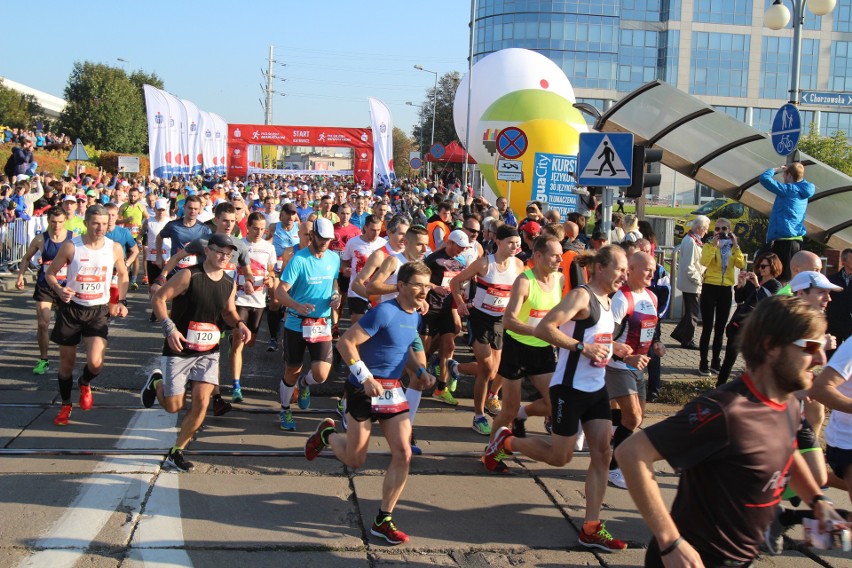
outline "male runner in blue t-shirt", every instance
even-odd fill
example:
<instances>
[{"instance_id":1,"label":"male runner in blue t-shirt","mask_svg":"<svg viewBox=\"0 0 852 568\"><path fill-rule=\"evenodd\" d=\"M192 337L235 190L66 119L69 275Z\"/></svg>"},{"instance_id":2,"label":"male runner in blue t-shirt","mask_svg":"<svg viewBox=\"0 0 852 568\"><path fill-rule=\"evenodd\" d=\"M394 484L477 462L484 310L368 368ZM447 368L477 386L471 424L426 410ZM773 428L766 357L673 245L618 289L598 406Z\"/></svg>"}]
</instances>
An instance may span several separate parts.
<instances>
[{"instance_id":1,"label":"male runner in blue t-shirt","mask_svg":"<svg viewBox=\"0 0 852 568\"><path fill-rule=\"evenodd\" d=\"M360 468L366 461L372 421L379 421L391 452L391 459L385 479L380 509L372 524L370 533L395 545L409 541L408 535L397 529L392 519L393 509L403 490L408 474L411 451L409 443L411 432L408 403L400 382L404 367L433 384L434 378L426 374L424 353L413 348L421 318L417 311L430 287L431 270L419 260L400 266L397 284L399 295L397 299L387 301L370 310L339 339L338 349L343 360L348 362L351 373L345 386L348 427L346 434L335 434L335 422L329 418L324 419L306 443L305 455L308 460L314 460L324 447L330 446L339 460L352 469Z\"/></svg>"}]
</instances>

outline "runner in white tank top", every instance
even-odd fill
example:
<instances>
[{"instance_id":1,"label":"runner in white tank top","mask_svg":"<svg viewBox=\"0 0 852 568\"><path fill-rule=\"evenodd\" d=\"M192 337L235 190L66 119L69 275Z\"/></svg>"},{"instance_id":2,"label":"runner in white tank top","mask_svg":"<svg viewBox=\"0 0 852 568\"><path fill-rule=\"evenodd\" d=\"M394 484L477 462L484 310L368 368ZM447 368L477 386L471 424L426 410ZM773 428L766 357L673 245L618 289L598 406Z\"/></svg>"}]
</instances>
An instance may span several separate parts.
<instances>
[{"instance_id":1,"label":"runner in white tank top","mask_svg":"<svg viewBox=\"0 0 852 568\"><path fill-rule=\"evenodd\" d=\"M474 415L472 427L479 434L489 436L492 429L485 414L487 405L488 412L496 416L501 408L497 394L501 385L496 380L502 346L502 319L514 279L524 271L523 263L514 256L520 250L521 240L516 229L506 224L499 229L496 237L497 249L496 254L481 257L451 280L450 286L460 316L468 317L469 330L473 336L473 349L476 362L460 365L453 361L448 362L453 375L460 373L473 375L475 379L474 392ZM475 279L477 289L472 306L468 306L467 301L462 292L462 283Z\"/></svg>"}]
</instances>

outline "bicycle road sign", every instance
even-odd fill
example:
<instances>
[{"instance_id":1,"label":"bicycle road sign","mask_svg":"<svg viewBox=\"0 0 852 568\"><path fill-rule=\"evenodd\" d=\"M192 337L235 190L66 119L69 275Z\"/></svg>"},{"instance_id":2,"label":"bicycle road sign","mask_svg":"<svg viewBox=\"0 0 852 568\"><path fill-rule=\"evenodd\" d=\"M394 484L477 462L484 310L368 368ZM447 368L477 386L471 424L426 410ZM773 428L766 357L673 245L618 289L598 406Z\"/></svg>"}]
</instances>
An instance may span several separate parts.
<instances>
[{"instance_id":1,"label":"bicycle road sign","mask_svg":"<svg viewBox=\"0 0 852 568\"><path fill-rule=\"evenodd\" d=\"M521 129L511 126L501 130L496 139L496 147L499 154L503 157L509 159L516 159L522 156L528 148L528 139L526 134Z\"/></svg>"},{"instance_id":2,"label":"bicycle road sign","mask_svg":"<svg viewBox=\"0 0 852 568\"><path fill-rule=\"evenodd\" d=\"M784 156L791 154L796 148L801 135L801 116L796 106L791 103L787 103L780 108L776 113L773 120L771 134L771 139L772 145L777 154Z\"/></svg>"}]
</instances>

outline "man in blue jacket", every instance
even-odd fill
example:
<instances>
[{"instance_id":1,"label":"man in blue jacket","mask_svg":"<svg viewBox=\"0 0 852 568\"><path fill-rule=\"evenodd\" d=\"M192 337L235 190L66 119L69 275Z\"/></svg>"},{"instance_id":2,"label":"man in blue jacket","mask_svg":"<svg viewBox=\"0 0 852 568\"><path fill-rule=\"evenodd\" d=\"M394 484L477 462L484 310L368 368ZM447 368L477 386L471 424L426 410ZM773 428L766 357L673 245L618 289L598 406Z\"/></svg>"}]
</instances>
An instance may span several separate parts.
<instances>
[{"instance_id":1,"label":"man in blue jacket","mask_svg":"<svg viewBox=\"0 0 852 568\"><path fill-rule=\"evenodd\" d=\"M769 169L761 175L759 179L762 186L776 196L770 215L766 241L770 248L780 259L783 269L779 279L785 282L790 280L791 276L789 265L791 257L801 249L802 240L806 233L804 222L808 200L815 192L815 186L804 179L804 166L799 162L793 162L785 166ZM783 183L775 180L773 176L782 172Z\"/></svg>"}]
</instances>

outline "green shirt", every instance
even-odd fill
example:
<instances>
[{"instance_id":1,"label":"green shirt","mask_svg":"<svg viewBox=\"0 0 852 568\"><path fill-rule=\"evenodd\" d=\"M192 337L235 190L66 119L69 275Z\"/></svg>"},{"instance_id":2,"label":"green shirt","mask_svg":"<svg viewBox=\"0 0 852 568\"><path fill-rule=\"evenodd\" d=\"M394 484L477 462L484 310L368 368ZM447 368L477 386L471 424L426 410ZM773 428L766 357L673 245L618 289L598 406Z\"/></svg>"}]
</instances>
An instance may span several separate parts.
<instances>
[{"instance_id":1,"label":"green shirt","mask_svg":"<svg viewBox=\"0 0 852 568\"><path fill-rule=\"evenodd\" d=\"M64 227L65 229L70 231L76 236L85 235L87 231L83 218L79 217L76 215L66 220Z\"/></svg>"}]
</instances>

